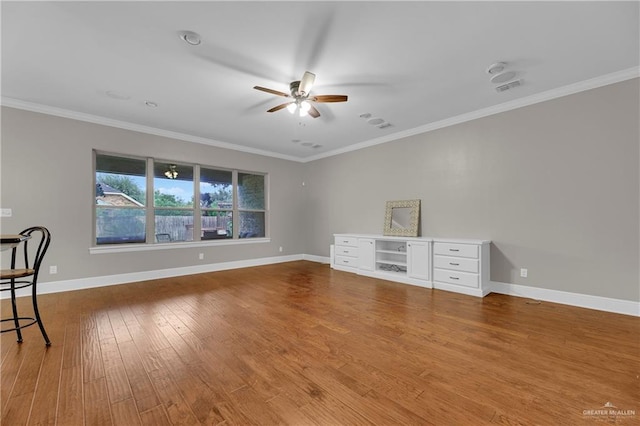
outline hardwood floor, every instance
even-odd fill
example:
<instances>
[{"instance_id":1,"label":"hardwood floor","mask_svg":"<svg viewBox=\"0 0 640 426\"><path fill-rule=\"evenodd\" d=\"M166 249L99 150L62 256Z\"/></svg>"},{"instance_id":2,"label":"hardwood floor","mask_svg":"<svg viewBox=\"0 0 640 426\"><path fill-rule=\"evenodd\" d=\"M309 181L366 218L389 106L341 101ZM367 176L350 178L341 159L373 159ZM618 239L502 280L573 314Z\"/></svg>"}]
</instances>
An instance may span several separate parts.
<instances>
[{"instance_id":1,"label":"hardwood floor","mask_svg":"<svg viewBox=\"0 0 640 426\"><path fill-rule=\"evenodd\" d=\"M331 270L328 266L304 261L39 296L41 312L53 345L47 349L37 327L25 329L23 344L16 343L13 332L1 336L1 385L2 425L43 424L73 425L256 424L388 425L591 424L602 422L640 424L640 318L492 294L483 299L388 282ZM617 407L617 417L598 413L607 402ZM1 307L6 316L10 306L5 299Z\"/></svg>"}]
</instances>

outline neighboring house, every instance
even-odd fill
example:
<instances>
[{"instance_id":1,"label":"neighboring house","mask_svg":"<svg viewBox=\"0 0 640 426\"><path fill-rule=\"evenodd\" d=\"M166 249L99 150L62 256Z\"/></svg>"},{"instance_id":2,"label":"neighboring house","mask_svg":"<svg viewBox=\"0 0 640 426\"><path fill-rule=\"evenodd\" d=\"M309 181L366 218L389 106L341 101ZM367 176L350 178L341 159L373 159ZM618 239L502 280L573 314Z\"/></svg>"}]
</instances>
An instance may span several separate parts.
<instances>
[{"instance_id":1,"label":"neighboring house","mask_svg":"<svg viewBox=\"0 0 640 426\"><path fill-rule=\"evenodd\" d=\"M104 206L122 206L143 207L144 205L121 191L103 183L97 183L96 194L96 204Z\"/></svg>"}]
</instances>

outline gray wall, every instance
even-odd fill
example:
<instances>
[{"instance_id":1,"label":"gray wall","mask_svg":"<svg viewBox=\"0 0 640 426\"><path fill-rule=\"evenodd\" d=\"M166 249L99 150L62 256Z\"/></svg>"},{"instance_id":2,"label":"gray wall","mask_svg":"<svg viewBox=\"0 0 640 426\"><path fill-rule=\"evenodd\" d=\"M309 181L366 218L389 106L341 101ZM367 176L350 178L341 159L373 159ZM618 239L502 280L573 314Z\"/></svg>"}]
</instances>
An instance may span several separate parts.
<instances>
[{"instance_id":1,"label":"gray wall","mask_svg":"<svg viewBox=\"0 0 640 426\"><path fill-rule=\"evenodd\" d=\"M307 221L307 253L328 256L332 233L344 232L382 233L385 200L422 199L422 236L480 238L493 240L491 252L491 280L496 281L626 300L640 301L639 264L639 94L638 79L624 82L564 97L396 141L309 163L305 169ZM528 268L528 278L519 278L519 268Z\"/></svg>"},{"instance_id":2,"label":"gray wall","mask_svg":"<svg viewBox=\"0 0 640 426\"><path fill-rule=\"evenodd\" d=\"M277 247L284 246L284 255L304 253L328 257L333 232L382 233L385 200L422 199L422 235L436 237L485 238L492 240L491 280L634 301L640 300L639 253L639 86L635 79L361 150L303 164L8 108L2 108L1 184L2 208L12 208L14 217L1 220L2 232L14 232L36 223L48 225L56 241L46 259L48 265L58 265L59 275L49 276L47 267L42 282L155 270L280 255ZM271 243L90 255L93 199L92 149L262 172L270 175ZM519 278L520 267L529 269L529 278ZM205 252L205 262L197 260L198 252Z\"/></svg>"},{"instance_id":3,"label":"gray wall","mask_svg":"<svg viewBox=\"0 0 640 426\"><path fill-rule=\"evenodd\" d=\"M303 197L301 181L303 164L104 126L9 108L2 108L1 185L2 208L13 208L13 217L1 219L2 232L14 233L34 224L43 224L51 230L54 241L45 261L49 265L58 265L58 275L49 276L47 266L42 277L43 282L138 272L283 255L305 253L305 242L298 230L303 228ZM111 152L252 171L268 173L270 181L271 243L264 243L91 255L88 250L92 243L92 206L95 194L93 183L92 149ZM204 253L204 261L197 260L200 252ZM4 264L8 252L2 252ZM281 253L277 250L280 245L285 250Z\"/></svg>"}]
</instances>

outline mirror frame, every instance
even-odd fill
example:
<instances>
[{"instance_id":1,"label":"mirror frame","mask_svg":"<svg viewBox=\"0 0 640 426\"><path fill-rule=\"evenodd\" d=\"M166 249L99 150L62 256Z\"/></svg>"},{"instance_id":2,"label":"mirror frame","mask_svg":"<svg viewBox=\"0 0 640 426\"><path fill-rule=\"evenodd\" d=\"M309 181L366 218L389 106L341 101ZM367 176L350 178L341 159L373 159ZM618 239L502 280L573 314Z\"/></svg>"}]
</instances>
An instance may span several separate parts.
<instances>
[{"instance_id":1,"label":"mirror frame","mask_svg":"<svg viewBox=\"0 0 640 426\"><path fill-rule=\"evenodd\" d=\"M386 201L386 209L384 223L384 230L383 235L388 236L395 236L416 237L418 236L420 217L420 199L410 200ZM410 222L408 228L392 228L392 216L393 208L411 208L410 217Z\"/></svg>"}]
</instances>

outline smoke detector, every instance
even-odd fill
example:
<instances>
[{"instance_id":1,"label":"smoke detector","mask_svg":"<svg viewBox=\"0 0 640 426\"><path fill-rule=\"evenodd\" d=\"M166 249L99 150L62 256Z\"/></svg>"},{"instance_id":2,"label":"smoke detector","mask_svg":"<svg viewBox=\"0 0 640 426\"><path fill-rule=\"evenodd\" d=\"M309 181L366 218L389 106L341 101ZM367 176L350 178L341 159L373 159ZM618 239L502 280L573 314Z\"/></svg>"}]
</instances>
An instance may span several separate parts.
<instances>
[{"instance_id":1,"label":"smoke detector","mask_svg":"<svg viewBox=\"0 0 640 426\"><path fill-rule=\"evenodd\" d=\"M493 75L501 73L506 67L506 63L504 62L496 62L488 67L486 71L488 74Z\"/></svg>"},{"instance_id":2,"label":"smoke detector","mask_svg":"<svg viewBox=\"0 0 640 426\"><path fill-rule=\"evenodd\" d=\"M517 74L513 71L504 71L493 75L490 79L491 83L497 84L506 82L512 80L516 75Z\"/></svg>"}]
</instances>

